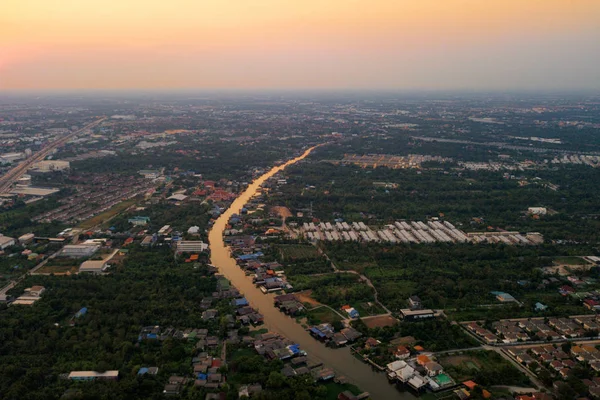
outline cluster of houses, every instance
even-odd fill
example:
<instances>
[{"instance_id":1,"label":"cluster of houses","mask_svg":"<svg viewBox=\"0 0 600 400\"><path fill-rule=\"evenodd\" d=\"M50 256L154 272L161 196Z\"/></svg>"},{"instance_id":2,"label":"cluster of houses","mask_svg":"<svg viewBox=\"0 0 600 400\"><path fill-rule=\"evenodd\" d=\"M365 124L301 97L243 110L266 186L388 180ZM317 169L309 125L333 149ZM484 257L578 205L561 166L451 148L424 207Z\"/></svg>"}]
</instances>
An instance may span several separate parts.
<instances>
[{"instance_id":1,"label":"cluster of houses","mask_svg":"<svg viewBox=\"0 0 600 400\"><path fill-rule=\"evenodd\" d=\"M305 309L303 303L299 301L297 297L293 294L285 294L274 297L274 303L276 307L286 314L292 316L302 313Z\"/></svg>"},{"instance_id":2,"label":"cluster of houses","mask_svg":"<svg viewBox=\"0 0 600 400\"><path fill-rule=\"evenodd\" d=\"M251 307L246 299L242 297L243 298L236 298L232 300L232 304L236 309L236 317L242 324L247 325L251 324L254 326L262 324L264 322L264 318L262 314L261 314Z\"/></svg>"},{"instance_id":3,"label":"cluster of houses","mask_svg":"<svg viewBox=\"0 0 600 400\"><path fill-rule=\"evenodd\" d=\"M353 342L362 337L362 333L351 327L342 328L340 332L336 332L333 326L327 323L323 323L309 328L309 333L318 340L337 347L340 347Z\"/></svg>"},{"instance_id":4,"label":"cluster of houses","mask_svg":"<svg viewBox=\"0 0 600 400\"><path fill-rule=\"evenodd\" d=\"M574 276L567 276L566 278L568 282L558 288L558 292L563 296L569 296L583 302L582 305L589 310L597 312L600 312L600 290L584 290L582 287L595 283L596 279L589 277L585 278L581 278ZM557 281L557 278L549 278L548 281L552 280Z\"/></svg>"},{"instance_id":5,"label":"cluster of houses","mask_svg":"<svg viewBox=\"0 0 600 400\"><path fill-rule=\"evenodd\" d=\"M470 322L463 324L466 328L477 336L483 341L488 344L510 344L529 341L539 341L569 339L588 336L591 333L597 332L600 328L600 322L598 317L594 315L584 316L564 318L536 318L512 320L501 320L491 324L491 330L486 329L477 322Z\"/></svg>"},{"instance_id":6,"label":"cluster of houses","mask_svg":"<svg viewBox=\"0 0 600 400\"><path fill-rule=\"evenodd\" d=\"M550 344L535 346L512 348L508 349L508 353L519 362L527 366L536 363L544 366L559 379L567 379L571 377L573 368L579 364L587 367L596 372L600 372L600 351L594 345L582 343L580 344L575 343L568 349ZM600 378L596 378L592 379L584 379L583 382L588 388L594 397L600 397Z\"/></svg>"},{"instance_id":7,"label":"cluster of houses","mask_svg":"<svg viewBox=\"0 0 600 400\"><path fill-rule=\"evenodd\" d=\"M208 335L208 329L192 328L180 329L176 329L172 327L163 328L157 325L155 326L147 326L142 328L138 336L138 341L155 340L163 341L171 337L180 340L197 340L197 348L212 347L216 347L219 342L217 337L211 336Z\"/></svg>"},{"instance_id":8,"label":"cluster of houses","mask_svg":"<svg viewBox=\"0 0 600 400\"><path fill-rule=\"evenodd\" d=\"M311 376L316 381L327 381L335 378L335 373L332 369L325 367L320 363L311 363L307 357L307 353L300 349L298 345L276 334L269 332L258 336L254 343L254 348L258 354L263 356L270 360L280 360L284 362L284 366L281 371L284 376L289 377L307 375Z\"/></svg>"},{"instance_id":9,"label":"cluster of houses","mask_svg":"<svg viewBox=\"0 0 600 400\"><path fill-rule=\"evenodd\" d=\"M218 389L225 381L225 376L219 371L222 371L221 367L225 367L225 360L222 360L218 357L213 357L205 352L201 352L192 359L193 372L195 379L194 386L199 387L213 389Z\"/></svg>"},{"instance_id":10,"label":"cluster of houses","mask_svg":"<svg viewBox=\"0 0 600 400\"><path fill-rule=\"evenodd\" d=\"M243 236L235 236L225 237L225 241L230 247L231 251L235 256L236 261L239 266L246 271L246 273L252 276L253 283L260 288L263 293L277 292L283 290L289 290L293 287L288 283L283 270L281 270L282 265L276 262L264 262L260 259L264 256L262 244L257 244L254 237L247 235Z\"/></svg>"},{"instance_id":11,"label":"cluster of houses","mask_svg":"<svg viewBox=\"0 0 600 400\"><path fill-rule=\"evenodd\" d=\"M397 360L387 364L386 369L388 380L412 389L417 392L419 392L428 388L433 391L437 391L448 388L456 384L452 378L444 372L443 368L431 355L425 354L421 354L414 358L402 360Z\"/></svg>"}]
</instances>

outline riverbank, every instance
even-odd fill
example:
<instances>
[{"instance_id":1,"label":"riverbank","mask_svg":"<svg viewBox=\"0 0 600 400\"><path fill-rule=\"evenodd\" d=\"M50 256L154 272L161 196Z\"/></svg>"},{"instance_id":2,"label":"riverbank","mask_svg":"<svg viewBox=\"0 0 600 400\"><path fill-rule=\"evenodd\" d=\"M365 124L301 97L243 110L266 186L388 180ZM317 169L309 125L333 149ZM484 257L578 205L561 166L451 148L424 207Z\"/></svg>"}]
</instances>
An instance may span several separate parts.
<instances>
[{"instance_id":1,"label":"riverbank","mask_svg":"<svg viewBox=\"0 0 600 400\"><path fill-rule=\"evenodd\" d=\"M252 307L258 310L264 317L265 326L270 330L280 334L297 343L308 353L310 358L323 363L334 370L338 376L343 376L350 382L370 393L373 399L415 399L412 394L405 392L399 392L394 386L389 384L384 374L378 373L362 361L353 356L349 348L337 349L332 349L315 340L309 334L304 328L293 319L280 312L274 305L272 294L263 294L237 265L225 244L223 238L223 233L230 217L237 212L254 196L265 181L285 168L306 158L317 146L305 151L302 155L272 169L255 180L248 187L215 222L209 234L209 242L211 253L211 263L236 287L242 292Z\"/></svg>"}]
</instances>

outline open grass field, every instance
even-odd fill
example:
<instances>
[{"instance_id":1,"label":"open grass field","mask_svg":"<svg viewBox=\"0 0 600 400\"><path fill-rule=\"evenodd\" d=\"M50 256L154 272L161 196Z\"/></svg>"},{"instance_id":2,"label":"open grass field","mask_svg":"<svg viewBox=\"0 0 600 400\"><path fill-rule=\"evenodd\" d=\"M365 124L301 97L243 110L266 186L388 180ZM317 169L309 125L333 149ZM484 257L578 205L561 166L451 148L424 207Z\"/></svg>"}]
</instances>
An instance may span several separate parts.
<instances>
[{"instance_id":1,"label":"open grass field","mask_svg":"<svg viewBox=\"0 0 600 400\"><path fill-rule=\"evenodd\" d=\"M119 214L123 212L128 208L136 203L137 199L131 199L122 202L116 205L110 209L91 218L87 220L80 223L77 227L81 229L90 229L107 221Z\"/></svg>"},{"instance_id":2,"label":"open grass field","mask_svg":"<svg viewBox=\"0 0 600 400\"><path fill-rule=\"evenodd\" d=\"M584 259L580 257L570 256L565 256L563 257L558 257L554 258L553 263L556 265L586 265L590 264L589 262Z\"/></svg>"},{"instance_id":3,"label":"open grass field","mask_svg":"<svg viewBox=\"0 0 600 400\"><path fill-rule=\"evenodd\" d=\"M339 315L330 309L326 307L320 307L317 309L312 310L307 313L307 316L310 324L331 323L336 321L340 321L343 319Z\"/></svg>"},{"instance_id":4,"label":"open grass field","mask_svg":"<svg viewBox=\"0 0 600 400\"><path fill-rule=\"evenodd\" d=\"M361 303L353 304L353 306L359 313L361 317L374 316L384 314L385 310L376 303L374 302L363 302Z\"/></svg>"},{"instance_id":5,"label":"open grass field","mask_svg":"<svg viewBox=\"0 0 600 400\"><path fill-rule=\"evenodd\" d=\"M75 265L45 265L35 272L38 274L49 274L62 275L77 274L79 268Z\"/></svg>"},{"instance_id":6,"label":"open grass field","mask_svg":"<svg viewBox=\"0 0 600 400\"><path fill-rule=\"evenodd\" d=\"M444 356L439 358L439 362L450 376L456 381L460 382L471 379L477 376L477 382L483 386L496 385L511 385L527 387L531 384L528 377L518 370L512 364L497 353L492 351L477 350L479 351L469 351L459 354Z\"/></svg>"},{"instance_id":7,"label":"open grass field","mask_svg":"<svg viewBox=\"0 0 600 400\"><path fill-rule=\"evenodd\" d=\"M279 252L283 262L291 262L301 260L315 260L321 257L317 250L314 246L310 245L282 245L278 246Z\"/></svg>"}]
</instances>

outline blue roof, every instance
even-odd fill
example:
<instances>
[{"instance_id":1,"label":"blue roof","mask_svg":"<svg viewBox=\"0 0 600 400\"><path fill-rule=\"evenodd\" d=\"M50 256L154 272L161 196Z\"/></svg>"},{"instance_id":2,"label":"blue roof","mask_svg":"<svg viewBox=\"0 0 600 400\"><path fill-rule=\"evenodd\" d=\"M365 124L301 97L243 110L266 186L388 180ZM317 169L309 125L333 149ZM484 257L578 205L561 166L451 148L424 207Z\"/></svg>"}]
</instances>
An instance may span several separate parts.
<instances>
[{"instance_id":1,"label":"blue roof","mask_svg":"<svg viewBox=\"0 0 600 400\"><path fill-rule=\"evenodd\" d=\"M291 353L296 354L300 352L300 346L297 344L293 344L295 345L290 345L288 348L293 352Z\"/></svg>"},{"instance_id":2,"label":"blue roof","mask_svg":"<svg viewBox=\"0 0 600 400\"><path fill-rule=\"evenodd\" d=\"M235 299L234 301L236 306L241 306L249 304L246 298L241 298L239 299Z\"/></svg>"},{"instance_id":3,"label":"blue roof","mask_svg":"<svg viewBox=\"0 0 600 400\"><path fill-rule=\"evenodd\" d=\"M238 256L237 258L241 260L249 260L258 258L264 255L262 252L257 252L253 254L243 255Z\"/></svg>"},{"instance_id":4,"label":"blue roof","mask_svg":"<svg viewBox=\"0 0 600 400\"><path fill-rule=\"evenodd\" d=\"M88 310L86 307L83 307L83 308L79 310L76 314L77 317L82 316L86 314Z\"/></svg>"},{"instance_id":5,"label":"blue roof","mask_svg":"<svg viewBox=\"0 0 600 400\"><path fill-rule=\"evenodd\" d=\"M311 330L310 331L315 334L321 337L323 337L326 335L318 329L319 328L313 327L309 329Z\"/></svg>"},{"instance_id":6,"label":"blue roof","mask_svg":"<svg viewBox=\"0 0 600 400\"><path fill-rule=\"evenodd\" d=\"M143 367L139 369L138 374L139 375L143 375L149 372L148 368L144 367Z\"/></svg>"},{"instance_id":7,"label":"blue roof","mask_svg":"<svg viewBox=\"0 0 600 400\"><path fill-rule=\"evenodd\" d=\"M197 376L197 379L200 380L207 380L208 375L201 373L200 372Z\"/></svg>"}]
</instances>

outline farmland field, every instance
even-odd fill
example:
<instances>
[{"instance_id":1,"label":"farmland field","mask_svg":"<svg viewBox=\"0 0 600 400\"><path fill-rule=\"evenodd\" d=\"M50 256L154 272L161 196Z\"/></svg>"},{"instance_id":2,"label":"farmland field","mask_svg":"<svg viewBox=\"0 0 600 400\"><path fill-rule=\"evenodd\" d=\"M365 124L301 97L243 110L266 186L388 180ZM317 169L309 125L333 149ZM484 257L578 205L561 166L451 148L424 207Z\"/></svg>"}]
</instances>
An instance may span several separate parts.
<instances>
[{"instance_id":1,"label":"farmland field","mask_svg":"<svg viewBox=\"0 0 600 400\"><path fill-rule=\"evenodd\" d=\"M282 260L282 261L291 262L302 260L316 260L322 256L318 253L318 249L311 245L282 245L277 247Z\"/></svg>"}]
</instances>

